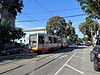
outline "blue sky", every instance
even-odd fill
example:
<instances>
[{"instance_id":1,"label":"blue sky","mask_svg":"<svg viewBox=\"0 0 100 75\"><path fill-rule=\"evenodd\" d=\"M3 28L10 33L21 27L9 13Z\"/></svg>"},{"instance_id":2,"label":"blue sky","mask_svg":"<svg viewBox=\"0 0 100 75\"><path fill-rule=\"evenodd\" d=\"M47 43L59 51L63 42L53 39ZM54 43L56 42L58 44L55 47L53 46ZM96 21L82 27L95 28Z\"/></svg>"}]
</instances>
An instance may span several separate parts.
<instances>
[{"instance_id":1,"label":"blue sky","mask_svg":"<svg viewBox=\"0 0 100 75\"><path fill-rule=\"evenodd\" d=\"M73 17L69 17L68 19L68 16L72 16L80 14L84 14L83 9L82 11L77 1L73 0L23 0L24 4L24 7L22 11L22 14L18 14L16 18L16 22L16 26L19 27L26 29L35 28L41 27L45 27L48 19L52 17L53 16L57 16L66 17L64 18L66 21L67 23L69 19L70 20L71 20L73 24L71 25L75 28L76 32L76 35L77 33L80 38L83 37L83 36L80 31L79 32L78 26L80 23L85 21L85 17L88 15ZM35 20L30 22L28 20ZM25 21L23 22L17 22L18 21ZM29 22L24 22L27 21Z\"/></svg>"}]
</instances>

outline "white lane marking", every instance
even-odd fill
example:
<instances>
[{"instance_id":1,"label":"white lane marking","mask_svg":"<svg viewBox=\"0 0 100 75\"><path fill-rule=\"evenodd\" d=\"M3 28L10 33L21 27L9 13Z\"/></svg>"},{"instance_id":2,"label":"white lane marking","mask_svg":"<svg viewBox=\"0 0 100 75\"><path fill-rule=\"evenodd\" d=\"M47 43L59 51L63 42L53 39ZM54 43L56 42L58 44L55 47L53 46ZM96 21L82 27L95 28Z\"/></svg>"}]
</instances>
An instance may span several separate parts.
<instances>
[{"instance_id":1,"label":"white lane marking","mask_svg":"<svg viewBox=\"0 0 100 75\"><path fill-rule=\"evenodd\" d=\"M77 58L83 59L85 58L78 56L74 56Z\"/></svg>"},{"instance_id":2,"label":"white lane marking","mask_svg":"<svg viewBox=\"0 0 100 75\"><path fill-rule=\"evenodd\" d=\"M60 58L67 57L67 55L62 55L64 56L58 57Z\"/></svg>"},{"instance_id":3,"label":"white lane marking","mask_svg":"<svg viewBox=\"0 0 100 75\"><path fill-rule=\"evenodd\" d=\"M85 73L71 66L67 64L66 65L66 66L80 73L81 74L85 74Z\"/></svg>"},{"instance_id":4,"label":"white lane marking","mask_svg":"<svg viewBox=\"0 0 100 75\"><path fill-rule=\"evenodd\" d=\"M65 63L54 75L57 75L63 68L70 60L74 57L77 52L75 52Z\"/></svg>"},{"instance_id":5,"label":"white lane marking","mask_svg":"<svg viewBox=\"0 0 100 75\"><path fill-rule=\"evenodd\" d=\"M48 57L52 58L57 58L61 55L59 54L53 54Z\"/></svg>"}]
</instances>

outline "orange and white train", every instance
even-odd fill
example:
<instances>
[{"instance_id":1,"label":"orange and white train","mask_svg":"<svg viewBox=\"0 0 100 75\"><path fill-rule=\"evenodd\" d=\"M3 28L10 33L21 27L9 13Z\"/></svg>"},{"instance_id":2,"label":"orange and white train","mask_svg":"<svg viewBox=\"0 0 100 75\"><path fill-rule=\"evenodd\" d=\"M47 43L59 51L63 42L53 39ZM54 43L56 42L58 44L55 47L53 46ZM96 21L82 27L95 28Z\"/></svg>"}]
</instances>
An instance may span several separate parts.
<instances>
[{"instance_id":1,"label":"orange and white train","mask_svg":"<svg viewBox=\"0 0 100 75\"><path fill-rule=\"evenodd\" d=\"M29 43L30 47L29 48L29 52L33 53L37 52L38 53L45 53L51 51L52 51L65 47L67 47L69 43L69 40L66 38L54 35L47 34L41 33L37 33L35 34L31 34L29 37Z\"/></svg>"}]
</instances>

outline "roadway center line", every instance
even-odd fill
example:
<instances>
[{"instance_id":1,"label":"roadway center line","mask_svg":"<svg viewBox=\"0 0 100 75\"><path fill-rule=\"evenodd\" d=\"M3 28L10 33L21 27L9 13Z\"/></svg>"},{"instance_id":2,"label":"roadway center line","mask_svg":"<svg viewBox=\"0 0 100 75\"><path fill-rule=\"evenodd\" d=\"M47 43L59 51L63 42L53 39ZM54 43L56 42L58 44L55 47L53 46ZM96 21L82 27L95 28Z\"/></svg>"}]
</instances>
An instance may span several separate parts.
<instances>
[{"instance_id":1,"label":"roadway center line","mask_svg":"<svg viewBox=\"0 0 100 75\"><path fill-rule=\"evenodd\" d=\"M56 75L62 70L64 66L66 66L67 63L74 57L77 52L75 52L65 63L54 75Z\"/></svg>"},{"instance_id":2,"label":"roadway center line","mask_svg":"<svg viewBox=\"0 0 100 75\"><path fill-rule=\"evenodd\" d=\"M66 65L66 66L82 74L86 74L85 73L71 66L67 64Z\"/></svg>"}]
</instances>

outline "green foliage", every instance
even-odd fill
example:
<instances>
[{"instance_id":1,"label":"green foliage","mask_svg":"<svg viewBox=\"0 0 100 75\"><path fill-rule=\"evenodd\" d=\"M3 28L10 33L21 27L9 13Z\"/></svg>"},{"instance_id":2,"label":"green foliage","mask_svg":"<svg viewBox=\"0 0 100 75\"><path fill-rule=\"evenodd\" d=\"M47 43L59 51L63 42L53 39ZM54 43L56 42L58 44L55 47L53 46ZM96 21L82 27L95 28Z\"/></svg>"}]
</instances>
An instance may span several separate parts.
<instances>
[{"instance_id":1,"label":"green foliage","mask_svg":"<svg viewBox=\"0 0 100 75\"><path fill-rule=\"evenodd\" d=\"M65 34L66 27L66 23L64 18L59 16L54 16L50 18L47 22L46 28L47 32L47 33L52 34L61 35Z\"/></svg>"},{"instance_id":2,"label":"green foliage","mask_svg":"<svg viewBox=\"0 0 100 75\"><path fill-rule=\"evenodd\" d=\"M83 40L81 38L77 38L77 42L82 42Z\"/></svg>"},{"instance_id":3,"label":"green foliage","mask_svg":"<svg viewBox=\"0 0 100 75\"><path fill-rule=\"evenodd\" d=\"M75 1L79 2L80 5L83 10L87 13L94 18L98 18L99 20L100 16L100 0L77 0Z\"/></svg>"},{"instance_id":4,"label":"green foliage","mask_svg":"<svg viewBox=\"0 0 100 75\"><path fill-rule=\"evenodd\" d=\"M73 34L72 39L73 41L77 41L78 35L77 34Z\"/></svg>"},{"instance_id":5,"label":"green foliage","mask_svg":"<svg viewBox=\"0 0 100 75\"><path fill-rule=\"evenodd\" d=\"M70 19L67 24L68 24L68 27L72 27L72 23Z\"/></svg>"},{"instance_id":6,"label":"green foliage","mask_svg":"<svg viewBox=\"0 0 100 75\"><path fill-rule=\"evenodd\" d=\"M79 27L79 29L83 34L89 36L87 37L91 39L92 35L96 34L98 30L99 26L99 23L91 18L89 15L87 18L86 16L86 21L82 23L80 23L78 29Z\"/></svg>"},{"instance_id":7,"label":"green foliage","mask_svg":"<svg viewBox=\"0 0 100 75\"><path fill-rule=\"evenodd\" d=\"M66 34L69 36L73 36L75 33L75 28L73 27L68 27L67 30L68 33Z\"/></svg>"},{"instance_id":8,"label":"green foliage","mask_svg":"<svg viewBox=\"0 0 100 75\"><path fill-rule=\"evenodd\" d=\"M75 29L76 28L72 27L72 23L70 19L68 22L69 23L66 23L64 18L59 16L54 16L50 18L47 22L46 29L48 34L55 34L59 36L63 36L68 37L69 35L70 40L75 41L76 41L76 40L78 37L77 33L76 35L75 33Z\"/></svg>"},{"instance_id":9,"label":"green foliage","mask_svg":"<svg viewBox=\"0 0 100 75\"><path fill-rule=\"evenodd\" d=\"M25 37L25 34L22 30L21 28L14 28L8 25L5 25L1 26L0 24L0 43L7 43L11 41L14 41L15 39L19 39L23 37L24 35Z\"/></svg>"},{"instance_id":10,"label":"green foliage","mask_svg":"<svg viewBox=\"0 0 100 75\"><path fill-rule=\"evenodd\" d=\"M67 34L70 38L75 35L75 29L76 28L72 27L72 23L70 19L67 24Z\"/></svg>"},{"instance_id":11,"label":"green foliage","mask_svg":"<svg viewBox=\"0 0 100 75\"><path fill-rule=\"evenodd\" d=\"M5 45L3 44L7 43L11 41L14 41L15 39L19 39L23 37L25 34L25 32L24 34L21 28L19 28L11 27L11 23L10 22L12 21L9 21L13 18L13 20L16 18L17 14L18 11L20 14L23 7L23 0L0 0L0 4L2 5L1 9L2 9L1 13L0 28L0 45ZM5 10L7 12L5 16ZM6 17L7 16L8 19L7 20ZM3 21L4 20L6 21ZM9 19L10 18L10 20Z\"/></svg>"},{"instance_id":12,"label":"green foliage","mask_svg":"<svg viewBox=\"0 0 100 75\"><path fill-rule=\"evenodd\" d=\"M83 37L82 40L85 41L89 41L88 37Z\"/></svg>"},{"instance_id":13,"label":"green foliage","mask_svg":"<svg viewBox=\"0 0 100 75\"><path fill-rule=\"evenodd\" d=\"M12 13L15 18L16 16L18 11L20 14L23 7L23 0L0 0L0 2L2 5L2 9L4 9L8 10L8 11L11 15Z\"/></svg>"}]
</instances>

